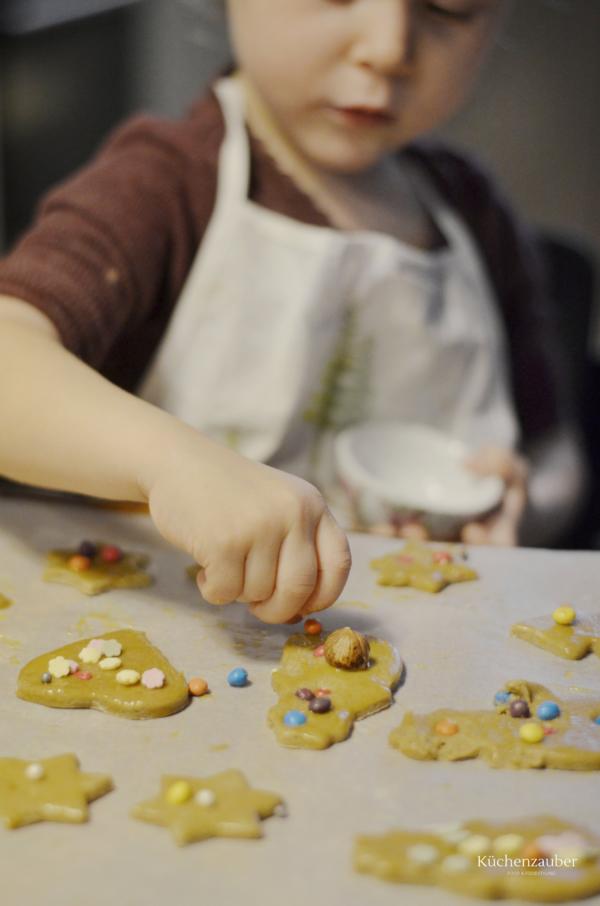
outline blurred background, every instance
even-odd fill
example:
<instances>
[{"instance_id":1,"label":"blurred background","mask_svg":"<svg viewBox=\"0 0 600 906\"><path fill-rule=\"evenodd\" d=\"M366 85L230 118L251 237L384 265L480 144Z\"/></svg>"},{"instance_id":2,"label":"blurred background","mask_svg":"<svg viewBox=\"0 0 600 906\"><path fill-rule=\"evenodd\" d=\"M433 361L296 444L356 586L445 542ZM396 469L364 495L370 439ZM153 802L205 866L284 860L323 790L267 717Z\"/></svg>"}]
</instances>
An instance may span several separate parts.
<instances>
[{"instance_id":1,"label":"blurred background","mask_svg":"<svg viewBox=\"0 0 600 906\"><path fill-rule=\"evenodd\" d=\"M594 486L581 519L570 540L571 546L600 547L600 415L600 322L597 273L600 244L600 181L597 174L600 151L600 0L515 0L512 18L469 108L445 130L446 137L475 153L488 165L538 232L551 270L556 311L594 476ZM86 160L112 126L133 110L145 109L166 115L179 115L229 58L220 0L0 0L0 250L8 248L29 221L37 199L44 190Z\"/></svg>"}]
</instances>

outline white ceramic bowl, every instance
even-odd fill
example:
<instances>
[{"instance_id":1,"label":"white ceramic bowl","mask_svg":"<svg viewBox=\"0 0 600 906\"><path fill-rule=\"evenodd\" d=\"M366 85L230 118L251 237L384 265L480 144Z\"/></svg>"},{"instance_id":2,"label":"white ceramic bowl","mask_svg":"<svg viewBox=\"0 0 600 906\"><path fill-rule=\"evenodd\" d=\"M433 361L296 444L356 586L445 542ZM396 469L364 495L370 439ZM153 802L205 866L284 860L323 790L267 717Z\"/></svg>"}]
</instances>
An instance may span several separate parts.
<instances>
[{"instance_id":1,"label":"white ceramic bowl","mask_svg":"<svg viewBox=\"0 0 600 906\"><path fill-rule=\"evenodd\" d=\"M468 520L492 510L501 499L505 485L500 478L479 476L465 467L464 462L473 451L456 439L428 426L401 422L367 422L340 432L336 439L335 452L337 469L341 478L356 494L359 511L366 522L385 521L394 515L418 515L431 531L440 536L451 534Z\"/></svg>"}]
</instances>

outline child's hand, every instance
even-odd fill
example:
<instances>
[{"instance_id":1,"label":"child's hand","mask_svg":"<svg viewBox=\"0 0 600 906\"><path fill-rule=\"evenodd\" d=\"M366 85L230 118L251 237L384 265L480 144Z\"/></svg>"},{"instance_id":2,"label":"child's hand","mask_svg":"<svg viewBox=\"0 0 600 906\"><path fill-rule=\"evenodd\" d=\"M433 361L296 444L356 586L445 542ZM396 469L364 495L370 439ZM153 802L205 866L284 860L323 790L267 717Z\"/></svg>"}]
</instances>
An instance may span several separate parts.
<instances>
[{"instance_id":1,"label":"child's hand","mask_svg":"<svg viewBox=\"0 0 600 906\"><path fill-rule=\"evenodd\" d=\"M494 447L487 447L479 451L467 464L469 468L482 475L498 475L505 483L505 492L499 507L480 521L474 521L465 525L461 533L461 541L471 544L484 544L504 546L514 546L518 544L519 529L527 501L527 488L528 470L526 461L520 456L512 451Z\"/></svg>"},{"instance_id":2,"label":"child's hand","mask_svg":"<svg viewBox=\"0 0 600 906\"><path fill-rule=\"evenodd\" d=\"M344 587L351 563L347 539L331 515L318 491L305 481L267 466L253 462L192 432L187 432L181 445L172 448L172 461L162 463L145 484L151 514L160 533L175 545L189 552L200 565L198 585L204 599L213 604L226 604L237 600L247 603L251 612L266 623L282 623L332 605Z\"/></svg>"}]
</instances>

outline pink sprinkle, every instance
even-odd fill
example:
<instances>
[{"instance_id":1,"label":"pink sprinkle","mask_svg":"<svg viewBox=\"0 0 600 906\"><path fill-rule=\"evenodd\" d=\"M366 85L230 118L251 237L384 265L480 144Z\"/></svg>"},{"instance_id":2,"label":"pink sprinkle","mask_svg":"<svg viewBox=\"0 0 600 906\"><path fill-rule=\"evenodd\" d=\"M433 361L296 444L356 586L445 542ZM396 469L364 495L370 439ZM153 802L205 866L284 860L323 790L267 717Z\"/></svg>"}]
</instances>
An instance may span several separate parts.
<instances>
[{"instance_id":1,"label":"pink sprinkle","mask_svg":"<svg viewBox=\"0 0 600 906\"><path fill-rule=\"evenodd\" d=\"M152 668L143 672L141 679L142 684L147 688L152 689L161 688L165 682L165 675L159 668Z\"/></svg>"},{"instance_id":2,"label":"pink sprinkle","mask_svg":"<svg viewBox=\"0 0 600 906\"><path fill-rule=\"evenodd\" d=\"M398 562L402 563L403 564L410 564L412 563L414 558L412 556L401 554L400 553L397 557Z\"/></svg>"},{"instance_id":3,"label":"pink sprinkle","mask_svg":"<svg viewBox=\"0 0 600 906\"><path fill-rule=\"evenodd\" d=\"M556 733L556 729L554 727L547 725L543 725L543 730L545 735L552 735Z\"/></svg>"},{"instance_id":4,"label":"pink sprinkle","mask_svg":"<svg viewBox=\"0 0 600 906\"><path fill-rule=\"evenodd\" d=\"M82 680L90 680L93 676L91 672L78 670L73 674L75 678Z\"/></svg>"},{"instance_id":5,"label":"pink sprinkle","mask_svg":"<svg viewBox=\"0 0 600 906\"><path fill-rule=\"evenodd\" d=\"M104 644L104 640L100 639L93 639L88 643L88 647L101 648L102 648L103 644Z\"/></svg>"},{"instance_id":6,"label":"pink sprinkle","mask_svg":"<svg viewBox=\"0 0 600 906\"><path fill-rule=\"evenodd\" d=\"M321 657L324 655L325 647L324 645L318 645L313 651L313 655L316 657Z\"/></svg>"},{"instance_id":7,"label":"pink sprinkle","mask_svg":"<svg viewBox=\"0 0 600 906\"><path fill-rule=\"evenodd\" d=\"M434 551L433 554L433 561L440 564L452 562L452 556L446 551Z\"/></svg>"},{"instance_id":8,"label":"pink sprinkle","mask_svg":"<svg viewBox=\"0 0 600 906\"><path fill-rule=\"evenodd\" d=\"M79 664L76 662L72 660L69 661L70 673L72 674L76 673L79 669Z\"/></svg>"}]
</instances>

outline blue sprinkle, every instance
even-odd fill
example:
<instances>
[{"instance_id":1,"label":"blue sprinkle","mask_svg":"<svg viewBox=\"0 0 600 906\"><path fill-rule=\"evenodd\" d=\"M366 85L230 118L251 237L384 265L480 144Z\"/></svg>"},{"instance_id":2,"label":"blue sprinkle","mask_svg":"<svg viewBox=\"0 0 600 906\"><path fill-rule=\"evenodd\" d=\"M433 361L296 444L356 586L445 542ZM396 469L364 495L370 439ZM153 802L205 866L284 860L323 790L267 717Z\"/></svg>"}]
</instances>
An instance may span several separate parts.
<instances>
[{"instance_id":1,"label":"blue sprinkle","mask_svg":"<svg viewBox=\"0 0 600 906\"><path fill-rule=\"evenodd\" d=\"M539 705L536 712L537 716L540 720L553 720L561 714L559 706L554 701L545 701Z\"/></svg>"},{"instance_id":2,"label":"blue sprinkle","mask_svg":"<svg viewBox=\"0 0 600 906\"><path fill-rule=\"evenodd\" d=\"M288 726L293 727L300 726L306 723L307 718L303 712L296 710L290 710L285 714L284 719L284 723Z\"/></svg>"},{"instance_id":3,"label":"blue sprinkle","mask_svg":"<svg viewBox=\"0 0 600 906\"><path fill-rule=\"evenodd\" d=\"M594 719L594 721L595 723L600 726L600 715Z\"/></svg>"},{"instance_id":4,"label":"blue sprinkle","mask_svg":"<svg viewBox=\"0 0 600 906\"><path fill-rule=\"evenodd\" d=\"M244 668L238 667L230 671L227 677L227 680L230 686L237 687L242 687L246 685L248 681L248 673Z\"/></svg>"},{"instance_id":5,"label":"blue sprinkle","mask_svg":"<svg viewBox=\"0 0 600 906\"><path fill-rule=\"evenodd\" d=\"M494 699L495 703L498 704L506 703L510 698L510 693L506 691L500 691L495 694Z\"/></svg>"}]
</instances>

